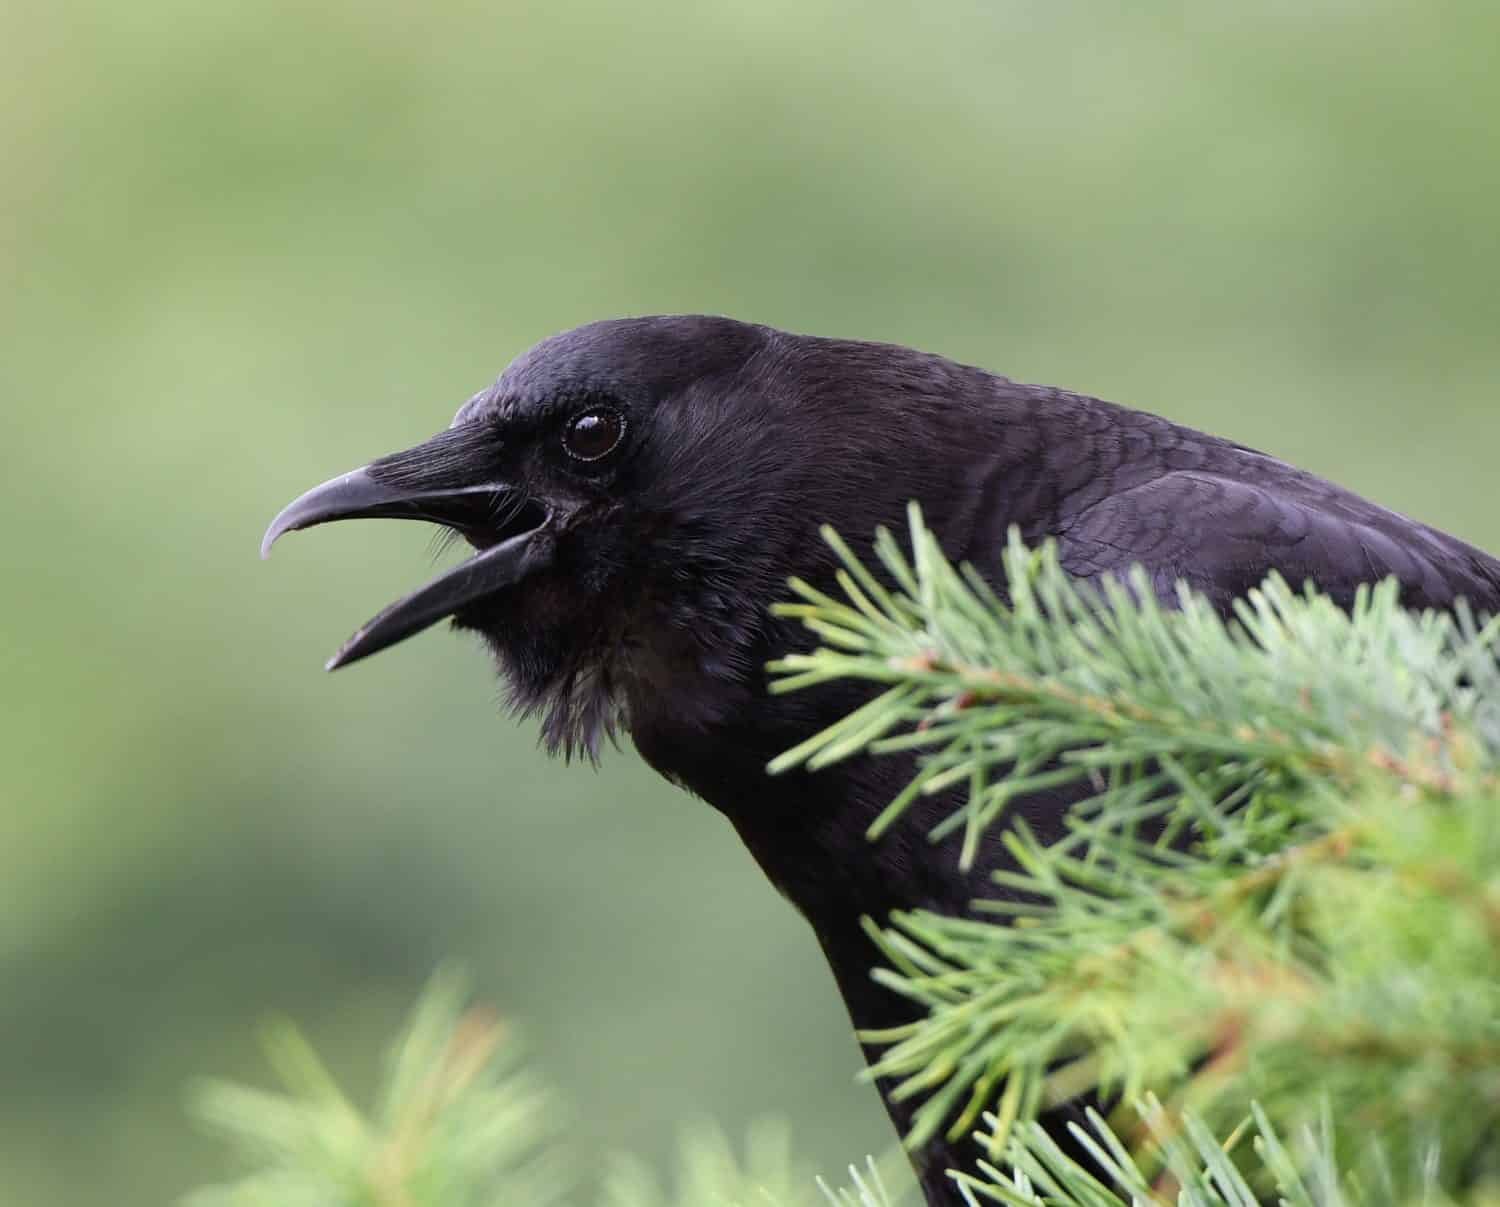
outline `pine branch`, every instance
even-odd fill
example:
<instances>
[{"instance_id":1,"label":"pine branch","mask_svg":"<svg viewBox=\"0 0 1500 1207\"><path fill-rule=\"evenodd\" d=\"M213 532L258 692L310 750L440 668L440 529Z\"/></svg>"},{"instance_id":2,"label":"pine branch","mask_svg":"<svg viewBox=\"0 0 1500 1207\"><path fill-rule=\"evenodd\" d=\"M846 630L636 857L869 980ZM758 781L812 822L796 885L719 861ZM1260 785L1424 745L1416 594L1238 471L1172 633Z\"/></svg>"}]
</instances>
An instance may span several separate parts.
<instances>
[{"instance_id":1,"label":"pine branch","mask_svg":"<svg viewBox=\"0 0 1500 1207\"><path fill-rule=\"evenodd\" d=\"M1194 1115L1177 1116L1149 1097L1137 1111L1155 1161L1147 1170L1096 1112L1088 1112L1088 1128L1070 1124L1071 1136L1091 1155L1099 1174L1078 1164L1035 1122L1013 1133L999 1162L980 1162L980 1173L956 1173L955 1182L968 1207L997 1203L1026 1207L1065 1203L1091 1207L1251 1207L1271 1199L1287 1207L1416 1207L1497 1207L1500 1203L1500 1183L1488 1182L1458 1196L1448 1193L1436 1173L1440 1163L1435 1145L1419 1154L1418 1165L1400 1176L1379 1140L1372 1140L1354 1162L1342 1162L1330 1115L1326 1107L1314 1113L1314 1121L1297 1133L1282 1133L1257 1104L1233 1131L1220 1139ZM1246 1169L1259 1171L1259 1182L1246 1175Z\"/></svg>"},{"instance_id":2,"label":"pine branch","mask_svg":"<svg viewBox=\"0 0 1500 1207\"><path fill-rule=\"evenodd\" d=\"M665 1192L645 1164L633 1158L615 1157L605 1179L602 1194L602 1207L894 1207L879 1165L872 1157L863 1168L849 1166L850 1187L835 1189L821 1178L812 1179L792 1154L790 1129L783 1123L765 1120L750 1129L743 1159L737 1156L721 1130L702 1125L683 1133L672 1191Z\"/></svg>"},{"instance_id":3,"label":"pine branch","mask_svg":"<svg viewBox=\"0 0 1500 1207\"><path fill-rule=\"evenodd\" d=\"M463 980L451 972L437 975L390 1056L377 1110L366 1116L348 1101L302 1036L287 1022L268 1028L265 1047L285 1090L279 1094L223 1083L207 1083L195 1093L195 1111L207 1125L231 1141L253 1171L237 1183L201 1190L186 1199L189 1207L459 1207L523 1203L546 1207L563 1203L575 1181L572 1161L562 1146L563 1116L556 1097L521 1068L516 1046L498 1019L482 1010L466 1010Z\"/></svg>"},{"instance_id":4,"label":"pine branch","mask_svg":"<svg viewBox=\"0 0 1500 1207\"><path fill-rule=\"evenodd\" d=\"M1174 609L1162 605L1142 572L1098 585L1075 583L1061 570L1054 547L1029 552L1014 534L1004 559L1010 598L1003 602L974 571L950 566L913 506L910 559L887 530L878 530L875 551L896 587L883 586L829 529L824 533L844 563L837 576L846 600L830 598L798 579L790 585L803 602L777 606L777 614L800 619L825 645L772 663L774 692L794 691L836 679L865 680L887 686L869 705L772 761L773 773L801 765L816 769L858 754L916 750L923 754L922 771L871 827L877 838L917 796L972 782L966 807L933 835L965 827L964 861L972 860L980 832L1000 820L1009 802L1025 792L1085 780L1099 788L1079 818L1132 803L1136 822L1178 814L1186 821L1205 800L1235 803L1327 784L1351 786L1373 767L1421 788L1446 789L1481 763L1493 782L1500 737L1500 671L1493 656L1500 620L1480 628L1463 608L1456 616L1403 611L1394 580L1361 592L1350 614L1314 592L1297 594L1274 574L1225 620L1202 598L1181 589Z\"/></svg>"},{"instance_id":5,"label":"pine branch","mask_svg":"<svg viewBox=\"0 0 1500 1207\"><path fill-rule=\"evenodd\" d=\"M774 664L783 691L847 677L883 686L872 702L772 764L816 768L860 753L918 752L917 775L871 830L876 838L918 794L968 785L967 801L932 837L965 828L964 861L1018 795L1067 783L1084 787L1063 840L1045 847L1019 821L1004 838L1014 866L994 875L1007 900L980 903L1003 922L909 913L869 928L890 964L876 978L927 1008L921 1022L863 1037L889 1046L869 1075L895 1079L897 1097L922 1099L908 1143L964 1134L990 1109L998 1152L1044 1107L1092 1090L1131 1102L1154 1089L1225 1127L1257 1096L1278 1128L1304 1129L1314 1102L1329 1101L1336 1136L1378 1133L1401 1169L1413 1170L1412 1153L1436 1153L1438 1184L1457 1186L1494 1164L1500 1114L1500 723L1497 624L1401 610L1394 582L1362 592L1349 614L1314 592L1297 594L1273 576L1226 620L1186 590L1166 609L1142 575L1092 588L1069 581L1051 548L1033 554L1013 540L1006 556L1008 599L1000 600L975 573L950 566L913 509L911 559L882 531L875 547L892 585L877 581L835 536L843 601L794 582L802 601L779 610L802 619L826 645Z\"/></svg>"},{"instance_id":6,"label":"pine branch","mask_svg":"<svg viewBox=\"0 0 1500 1207\"><path fill-rule=\"evenodd\" d=\"M523 1069L516 1045L496 1017L468 1006L462 978L449 971L435 976L389 1058L376 1109L366 1116L348 1101L302 1036L286 1022L267 1029L267 1053L285 1088L277 1093L221 1083L206 1084L195 1095L195 1111L208 1126L231 1142L249 1172L238 1182L197 1191L185 1200L187 1207L553 1207L577 1201L582 1184L593 1181L566 1143L566 1115L555 1096ZM852 1187L834 1190L793 1157L789 1128L769 1120L752 1128L741 1157L719 1130L703 1124L684 1133L668 1190L640 1162L617 1156L608 1162L597 1193L586 1197L602 1207L894 1207L881 1171L874 1160L849 1169Z\"/></svg>"}]
</instances>

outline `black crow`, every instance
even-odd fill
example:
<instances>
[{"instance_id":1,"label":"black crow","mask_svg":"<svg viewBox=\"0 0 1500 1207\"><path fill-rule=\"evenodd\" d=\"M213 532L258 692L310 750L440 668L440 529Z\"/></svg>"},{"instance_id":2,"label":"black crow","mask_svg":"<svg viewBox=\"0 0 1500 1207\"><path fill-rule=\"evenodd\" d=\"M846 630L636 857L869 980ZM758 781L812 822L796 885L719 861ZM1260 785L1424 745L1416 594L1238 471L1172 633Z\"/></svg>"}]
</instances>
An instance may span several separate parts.
<instances>
[{"instance_id":1,"label":"black crow","mask_svg":"<svg viewBox=\"0 0 1500 1207\"><path fill-rule=\"evenodd\" d=\"M764 666L806 638L769 612L793 574L830 589L834 557L817 532L827 522L865 556L876 525L898 526L913 499L951 558L969 560L1001 588L1001 554L1013 524L1029 544L1055 538L1066 570L1091 579L1142 564L1166 599L1181 579L1224 608L1275 569L1295 584L1309 579L1346 604L1360 584L1395 575L1410 606L1443 608L1463 595L1479 612L1500 612L1500 563L1473 547L1255 450L1100 400L1013 380L904 347L801 336L717 317L671 316L597 322L540 342L460 408L452 426L427 442L339 477L294 501L268 529L265 550L284 532L351 517L417 518L462 534L478 553L370 620L329 663L344 666L447 618L485 639L519 712L538 716L548 749L589 755L622 730L652 767L723 812L770 879L813 926L856 1026L877 1029L910 1020L911 1004L871 982L876 955L859 922L904 907L963 913L1000 857L997 839L965 875L950 844L931 845L926 833L956 802L924 799L876 846L864 831L912 772L896 758L852 760L823 772L767 779L766 762L859 703L858 689L835 686L771 700ZM919 1175L931 1202L953 1201L942 1168L962 1159L940 1142L918 1155ZM1015 806L1042 837L1058 835L1066 798L1041 794ZM898 1128L909 1123L910 1106L886 1103Z\"/></svg>"}]
</instances>

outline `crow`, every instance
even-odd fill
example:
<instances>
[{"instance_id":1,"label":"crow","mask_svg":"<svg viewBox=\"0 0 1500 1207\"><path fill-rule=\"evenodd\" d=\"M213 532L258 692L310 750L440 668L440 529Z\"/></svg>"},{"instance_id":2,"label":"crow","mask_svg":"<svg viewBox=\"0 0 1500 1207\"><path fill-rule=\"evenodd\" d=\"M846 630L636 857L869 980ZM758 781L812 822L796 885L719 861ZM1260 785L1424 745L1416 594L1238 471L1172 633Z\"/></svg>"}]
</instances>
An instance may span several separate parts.
<instances>
[{"instance_id":1,"label":"crow","mask_svg":"<svg viewBox=\"0 0 1500 1207\"><path fill-rule=\"evenodd\" d=\"M804 336L715 316L656 316L595 322L544 340L519 357L432 439L334 479L296 499L268 528L262 554L285 532L356 517L416 518L461 535L475 555L373 617L330 660L330 670L373 654L446 618L479 635L493 656L517 713L536 716L549 751L595 758L603 744L625 733L652 768L723 812L772 883L812 925L856 1028L883 1028L910 1021L915 1007L869 978L877 957L859 922L904 908L966 913L1003 857L994 835L969 873L960 871L953 843L930 843L927 832L957 801L922 799L878 845L867 844L865 829L913 772L898 758L850 760L827 770L768 779L766 762L858 705L863 689L842 684L771 699L765 664L808 640L769 610L793 575L830 590L836 560L818 530L829 523L865 558L877 525L897 527L914 499L950 559L968 561L1003 593L1002 551L1012 527L1030 544L1055 540L1064 570L1090 581L1141 565L1166 603L1183 581L1223 610L1275 569L1294 584L1310 581L1346 607L1360 585L1394 575L1409 607L1446 609L1463 596L1477 612L1500 612L1500 563L1475 548L1261 452L1110 402L1011 379L902 346ZM956 1200L943 1170L962 1158L940 1139L913 1157L928 1202ZM1043 839L1060 837L1068 796L1041 792L1013 807ZM913 1105L885 1098L893 1123L905 1131Z\"/></svg>"}]
</instances>

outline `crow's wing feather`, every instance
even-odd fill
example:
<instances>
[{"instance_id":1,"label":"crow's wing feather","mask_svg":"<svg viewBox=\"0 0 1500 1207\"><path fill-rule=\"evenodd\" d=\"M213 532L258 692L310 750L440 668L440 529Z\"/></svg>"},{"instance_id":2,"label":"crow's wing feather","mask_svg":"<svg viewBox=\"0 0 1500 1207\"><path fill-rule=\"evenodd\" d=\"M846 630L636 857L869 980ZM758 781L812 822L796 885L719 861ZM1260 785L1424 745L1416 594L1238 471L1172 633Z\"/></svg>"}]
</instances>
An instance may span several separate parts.
<instances>
[{"instance_id":1,"label":"crow's wing feather","mask_svg":"<svg viewBox=\"0 0 1500 1207\"><path fill-rule=\"evenodd\" d=\"M1402 601L1413 607L1447 608L1463 596L1479 614L1500 613L1500 563L1459 540L1369 502L1327 482L1285 467L1288 473L1257 482L1215 470L1172 471L1088 505L1057 531L1062 565L1072 573L1086 578L1123 572L1132 562L1143 565L1163 599L1173 598L1177 580L1185 581L1223 609L1275 569L1296 588L1309 581L1346 606L1359 585L1394 576L1402 583Z\"/></svg>"}]
</instances>

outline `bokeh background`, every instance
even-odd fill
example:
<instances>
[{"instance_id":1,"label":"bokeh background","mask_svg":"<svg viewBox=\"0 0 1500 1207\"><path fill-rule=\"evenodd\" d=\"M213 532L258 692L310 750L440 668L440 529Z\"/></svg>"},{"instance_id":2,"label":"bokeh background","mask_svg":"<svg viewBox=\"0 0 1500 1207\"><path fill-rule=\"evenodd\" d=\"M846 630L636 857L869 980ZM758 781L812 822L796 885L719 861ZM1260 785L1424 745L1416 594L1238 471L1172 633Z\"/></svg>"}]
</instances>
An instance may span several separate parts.
<instances>
[{"instance_id":1,"label":"bokeh background","mask_svg":"<svg viewBox=\"0 0 1500 1207\"><path fill-rule=\"evenodd\" d=\"M4 521L0 709L0 1202L153 1205L225 1170L222 1152L187 1120L184 1088L199 1074L264 1078L254 1027L273 1012L298 1018L354 1088L371 1084L377 1051L437 962L456 957L528 1036L539 1066L578 1103L580 1142L660 1157L682 1119L789 1115L810 1161L827 1172L888 1142L812 938L709 809L655 780L627 750L595 772L549 763L499 710L486 663L464 640L437 631L334 678L319 663L359 620L430 572L428 538L414 528L354 525L287 542L269 566L254 556L265 521L305 485L438 430L461 401L536 338L596 317L659 311L717 311L805 331L899 341L1149 408L1284 455L1479 543L1500 549L1494 468L1500 441L1499 7L1488 0L1290 0L1121 5L1064 0L411 4L346 0L46 4L13 0L0 7L0 510Z\"/></svg>"}]
</instances>

